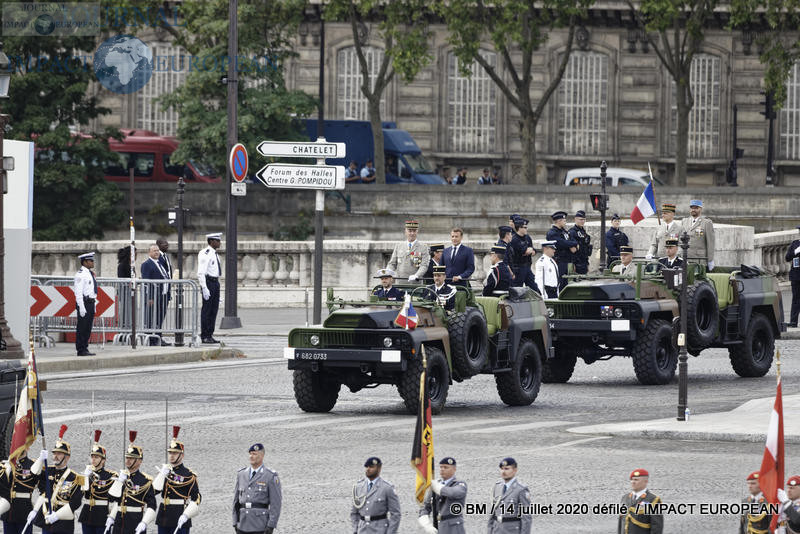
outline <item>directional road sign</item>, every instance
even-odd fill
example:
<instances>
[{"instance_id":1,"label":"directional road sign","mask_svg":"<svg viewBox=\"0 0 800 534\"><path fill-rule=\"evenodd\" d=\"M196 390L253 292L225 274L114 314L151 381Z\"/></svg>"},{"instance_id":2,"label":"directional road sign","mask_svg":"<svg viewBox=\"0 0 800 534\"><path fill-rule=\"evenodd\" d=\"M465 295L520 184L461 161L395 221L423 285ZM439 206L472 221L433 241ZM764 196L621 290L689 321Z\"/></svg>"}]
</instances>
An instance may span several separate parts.
<instances>
[{"instance_id":1,"label":"directional road sign","mask_svg":"<svg viewBox=\"0 0 800 534\"><path fill-rule=\"evenodd\" d=\"M284 164L275 163L266 165L257 172L255 176L265 185L270 188L321 189L344 189L344 180L345 170L344 166L320 165L306 165Z\"/></svg>"},{"instance_id":2,"label":"directional road sign","mask_svg":"<svg viewBox=\"0 0 800 534\"><path fill-rule=\"evenodd\" d=\"M338 142L289 142L263 141L258 145L257 150L262 156L273 157L296 157L319 158L340 158L345 156L345 144Z\"/></svg>"},{"instance_id":3,"label":"directional road sign","mask_svg":"<svg viewBox=\"0 0 800 534\"><path fill-rule=\"evenodd\" d=\"M66 286L31 286L30 293L32 300L30 311L31 317L76 317L75 294L72 287ZM98 286L95 317L115 317L115 301L116 293L114 286Z\"/></svg>"},{"instance_id":4,"label":"directional road sign","mask_svg":"<svg viewBox=\"0 0 800 534\"><path fill-rule=\"evenodd\" d=\"M232 175L235 181L242 182L247 176L249 161L247 151L243 144L237 143L232 147L229 159L229 163Z\"/></svg>"}]
</instances>

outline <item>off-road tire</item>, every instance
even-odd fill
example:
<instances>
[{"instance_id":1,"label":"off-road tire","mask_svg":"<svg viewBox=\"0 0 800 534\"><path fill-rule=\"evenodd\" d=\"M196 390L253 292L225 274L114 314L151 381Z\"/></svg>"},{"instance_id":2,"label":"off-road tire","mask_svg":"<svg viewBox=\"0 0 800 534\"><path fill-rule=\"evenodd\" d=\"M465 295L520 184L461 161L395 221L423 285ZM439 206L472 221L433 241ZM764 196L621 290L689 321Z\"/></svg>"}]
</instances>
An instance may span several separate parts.
<instances>
[{"instance_id":1,"label":"off-road tire","mask_svg":"<svg viewBox=\"0 0 800 534\"><path fill-rule=\"evenodd\" d=\"M524 406L532 404L538 395L542 379L542 357L538 345L530 340L524 340L520 345L518 352L511 364L511 371L495 374L495 380L498 393L504 403L511 406Z\"/></svg>"},{"instance_id":2,"label":"off-road tire","mask_svg":"<svg viewBox=\"0 0 800 534\"><path fill-rule=\"evenodd\" d=\"M562 349L556 349L555 357L544 361L542 373L542 382L547 383L564 383L568 382L572 375L577 361L577 354L573 351Z\"/></svg>"},{"instance_id":3,"label":"off-road tire","mask_svg":"<svg viewBox=\"0 0 800 534\"><path fill-rule=\"evenodd\" d=\"M3 425L2 432L0 435L0 455L3 455L3 458L8 458L12 439L15 420L14 414L12 412L7 418L7 419Z\"/></svg>"},{"instance_id":4,"label":"off-road tire","mask_svg":"<svg viewBox=\"0 0 800 534\"><path fill-rule=\"evenodd\" d=\"M716 335L719 319L719 305L716 292L713 286L708 281L698 281L687 288L687 336L688 346L696 350L701 350L710 346Z\"/></svg>"},{"instance_id":5,"label":"off-road tire","mask_svg":"<svg viewBox=\"0 0 800 534\"><path fill-rule=\"evenodd\" d=\"M448 328L453 366L455 373L462 378L469 378L481 372L488 362L488 336L485 316L476 308L467 308L465 312L452 314L448 321Z\"/></svg>"},{"instance_id":6,"label":"off-road tire","mask_svg":"<svg viewBox=\"0 0 800 534\"><path fill-rule=\"evenodd\" d=\"M331 379L323 372L315 372L309 369L302 369L293 371L293 382L294 392L297 404L303 411L310 412L329 412L336 404L341 385L339 382Z\"/></svg>"},{"instance_id":7,"label":"off-road tire","mask_svg":"<svg viewBox=\"0 0 800 534\"><path fill-rule=\"evenodd\" d=\"M742 344L729 347L729 356L733 370L741 377L762 377L768 372L771 366L774 354L774 333L769 319L761 313L754 313L749 321Z\"/></svg>"},{"instance_id":8,"label":"off-road tire","mask_svg":"<svg viewBox=\"0 0 800 534\"><path fill-rule=\"evenodd\" d=\"M672 340L673 327L667 320L657 319L651 321L637 339L634 345L632 355L634 370L640 383L646 385L661 385L669 383L674 377L678 361L678 351Z\"/></svg>"},{"instance_id":9,"label":"off-road tire","mask_svg":"<svg viewBox=\"0 0 800 534\"><path fill-rule=\"evenodd\" d=\"M450 380L450 372L447 360L442 350L436 347L426 345L428 391L430 396L431 410L432 414L440 414L445 406ZM408 412L412 414L417 414L419 410L419 392L420 376L422 372L422 355L418 352L409 363L397 386L400 395Z\"/></svg>"}]
</instances>

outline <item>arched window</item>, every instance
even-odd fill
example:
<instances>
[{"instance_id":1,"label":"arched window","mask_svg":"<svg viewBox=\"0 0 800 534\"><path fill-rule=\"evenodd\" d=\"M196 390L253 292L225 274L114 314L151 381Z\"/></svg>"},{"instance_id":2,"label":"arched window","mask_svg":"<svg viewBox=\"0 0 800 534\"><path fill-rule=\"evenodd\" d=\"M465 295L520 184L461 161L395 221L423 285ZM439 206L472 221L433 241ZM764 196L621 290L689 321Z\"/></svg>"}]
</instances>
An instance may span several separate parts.
<instances>
[{"instance_id":1,"label":"arched window","mask_svg":"<svg viewBox=\"0 0 800 534\"><path fill-rule=\"evenodd\" d=\"M559 88L558 97L558 126L559 152L567 154L588 155L605 153L607 147L608 103L608 57L601 53L576 51L572 52Z\"/></svg>"},{"instance_id":2,"label":"arched window","mask_svg":"<svg viewBox=\"0 0 800 534\"><path fill-rule=\"evenodd\" d=\"M459 71L459 59L451 52L448 56L447 89L447 116L449 147L450 152L485 153L495 150L496 138L496 96L497 90L494 83L479 64L473 61L471 68L472 76L464 77ZM492 66L496 66L496 53L480 51L481 55Z\"/></svg>"},{"instance_id":3,"label":"arched window","mask_svg":"<svg viewBox=\"0 0 800 534\"><path fill-rule=\"evenodd\" d=\"M354 45L339 50L337 54L337 115L341 119L369 120L368 107L367 101L361 90L362 77L357 54ZM368 67L370 87L374 87L376 77L384 57L384 51L379 48L367 46L362 48ZM385 113L385 97L381 97L380 107L382 118Z\"/></svg>"},{"instance_id":4,"label":"arched window","mask_svg":"<svg viewBox=\"0 0 800 534\"><path fill-rule=\"evenodd\" d=\"M179 47L168 43L159 43L151 46L153 53L153 71L150 81L137 93L136 124L138 129L151 130L165 136L175 136L177 132L179 113L171 107L166 111L162 111L157 99L163 95L170 93L185 83L186 75L189 68L189 58L186 52Z\"/></svg>"},{"instance_id":5,"label":"arched window","mask_svg":"<svg viewBox=\"0 0 800 534\"><path fill-rule=\"evenodd\" d=\"M796 160L800 159L800 62L794 64L791 70L787 85L787 97L783 107L780 112L780 155L785 159Z\"/></svg>"},{"instance_id":6,"label":"arched window","mask_svg":"<svg viewBox=\"0 0 800 534\"><path fill-rule=\"evenodd\" d=\"M707 54L698 54L693 58L690 73L690 85L695 104L689 114L688 151L688 157L701 159L717 157L719 153L720 137L720 84L721 62L719 57ZM676 145L677 121L676 86L672 81L672 122L671 135L673 150Z\"/></svg>"}]
</instances>

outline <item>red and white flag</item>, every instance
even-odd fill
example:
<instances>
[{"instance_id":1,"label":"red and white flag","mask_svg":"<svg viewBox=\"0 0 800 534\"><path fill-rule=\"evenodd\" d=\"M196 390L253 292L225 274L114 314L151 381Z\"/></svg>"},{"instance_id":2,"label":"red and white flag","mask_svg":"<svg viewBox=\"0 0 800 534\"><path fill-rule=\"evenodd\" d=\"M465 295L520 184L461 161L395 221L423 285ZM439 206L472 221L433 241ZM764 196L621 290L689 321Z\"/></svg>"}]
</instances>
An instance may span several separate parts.
<instances>
[{"instance_id":1,"label":"red and white flag","mask_svg":"<svg viewBox=\"0 0 800 534\"><path fill-rule=\"evenodd\" d=\"M642 220L656 213L656 207L654 190L652 180L647 186L638 200L636 205L632 211L630 217L633 223L636 224Z\"/></svg>"},{"instance_id":2,"label":"red and white flag","mask_svg":"<svg viewBox=\"0 0 800 534\"><path fill-rule=\"evenodd\" d=\"M34 355L32 350L28 358L26 381L20 392L17 407L9 456L9 461L12 465L16 465L16 460L25 453L30 446L36 439L42 425L37 373Z\"/></svg>"},{"instance_id":3,"label":"red and white flag","mask_svg":"<svg viewBox=\"0 0 800 534\"><path fill-rule=\"evenodd\" d=\"M777 493L778 488L783 488L784 482L784 435L781 379L778 378L777 390L768 430L765 449L759 476L759 485L767 501L771 504L779 504ZM776 528L779 514L774 514L770 527L771 532Z\"/></svg>"}]
</instances>

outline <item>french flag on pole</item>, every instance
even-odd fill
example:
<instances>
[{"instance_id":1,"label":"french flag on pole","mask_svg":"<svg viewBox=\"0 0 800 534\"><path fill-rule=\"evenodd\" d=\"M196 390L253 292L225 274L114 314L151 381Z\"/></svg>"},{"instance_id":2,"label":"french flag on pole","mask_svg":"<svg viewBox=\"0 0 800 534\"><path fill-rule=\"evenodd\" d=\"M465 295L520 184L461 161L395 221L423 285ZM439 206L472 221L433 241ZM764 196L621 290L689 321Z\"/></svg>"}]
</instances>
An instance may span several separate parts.
<instances>
[{"instance_id":1,"label":"french flag on pole","mask_svg":"<svg viewBox=\"0 0 800 534\"><path fill-rule=\"evenodd\" d=\"M410 294L405 294L404 304L395 320L395 324L402 328L409 329L413 329L417 326L418 317L416 311L413 307Z\"/></svg>"},{"instance_id":2,"label":"french flag on pole","mask_svg":"<svg viewBox=\"0 0 800 534\"><path fill-rule=\"evenodd\" d=\"M636 205L632 211L630 217L633 223L636 224L647 217L656 213L656 208L655 197L652 180L647 186L638 200Z\"/></svg>"}]
</instances>

